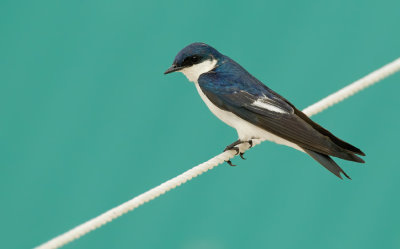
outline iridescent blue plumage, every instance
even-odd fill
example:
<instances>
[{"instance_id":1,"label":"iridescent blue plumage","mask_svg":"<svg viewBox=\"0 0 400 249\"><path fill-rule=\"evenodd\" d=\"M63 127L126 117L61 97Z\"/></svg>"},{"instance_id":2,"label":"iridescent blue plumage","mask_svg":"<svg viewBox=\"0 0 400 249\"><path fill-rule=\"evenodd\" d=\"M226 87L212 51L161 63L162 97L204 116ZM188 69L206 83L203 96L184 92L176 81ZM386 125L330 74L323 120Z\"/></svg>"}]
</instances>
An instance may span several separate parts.
<instances>
[{"instance_id":1,"label":"iridescent blue plumage","mask_svg":"<svg viewBox=\"0 0 400 249\"><path fill-rule=\"evenodd\" d=\"M183 61L193 55L197 55L201 57L202 57L203 60L213 58L220 59L224 56L212 47L204 43L192 43L180 51L176 56L174 62L174 64L181 65Z\"/></svg>"},{"instance_id":2,"label":"iridescent blue plumage","mask_svg":"<svg viewBox=\"0 0 400 249\"><path fill-rule=\"evenodd\" d=\"M240 151L234 146L244 142L251 143L251 139L266 139L293 147L307 153L326 168L339 177L341 173L348 177L344 171L328 156L333 156L357 162L365 162L357 155L365 155L362 151L338 138L328 131L310 119L287 100L266 86L233 60L204 43L193 43L180 51L176 57L172 67L165 72L182 71L190 80L194 81L200 94L212 112L224 122L238 130L239 140L226 148Z\"/></svg>"}]
</instances>

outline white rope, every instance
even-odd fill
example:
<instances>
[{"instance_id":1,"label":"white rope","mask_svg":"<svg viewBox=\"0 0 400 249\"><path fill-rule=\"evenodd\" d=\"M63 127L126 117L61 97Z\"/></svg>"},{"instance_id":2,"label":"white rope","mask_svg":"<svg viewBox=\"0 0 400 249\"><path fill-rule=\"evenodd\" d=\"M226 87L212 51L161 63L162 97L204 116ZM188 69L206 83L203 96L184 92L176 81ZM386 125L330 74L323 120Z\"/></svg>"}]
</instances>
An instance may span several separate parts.
<instances>
[{"instance_id":1,"label":"white rope","mask_svg":"<svg viewBox=\"0 0 400 249\"><path fill-rule=\"evenodd\" d=\"M307 116L312 116L347 98L364 89L374 84L391 75L400 70L400 57L392 62L387 64L384 66L374 71L360 79L351 84L332 94L328 96L314 104L304 109L303 111Z\"/></svg>"},{"instance_id":2,"label":"white rope","mask_svg":"<svg viewBox=\"0 0 400 249\"><path fill-rule=\"evenodd\" d=\"M194 178L224 162L234 157L235 153L232 151L226 151L203 163L171 179L152 189L104 213L64 233L37 247L37 249L49 249L58 248L94 230L128 212L154 199L172 189ZM400 58L369 74L361 79L349 85L303 110L306 115L311 116L322 111L369 86L383 79L400 70ZM261 143L261 139L253 142L254 145ZM240 148L244 151L248 149L247 145L246 148Z\"/></svg>"}]
</instances>

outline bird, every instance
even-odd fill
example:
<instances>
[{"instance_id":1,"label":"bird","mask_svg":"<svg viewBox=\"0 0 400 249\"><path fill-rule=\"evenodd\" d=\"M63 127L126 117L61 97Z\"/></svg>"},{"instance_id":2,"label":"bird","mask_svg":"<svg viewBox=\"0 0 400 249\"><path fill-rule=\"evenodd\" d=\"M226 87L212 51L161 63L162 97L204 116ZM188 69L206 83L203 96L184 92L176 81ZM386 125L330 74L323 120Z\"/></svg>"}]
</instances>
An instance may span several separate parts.
<instances>
[{"instance_id":1,"label":"bird","mask_svg":"<svg viewBox=\"0 0 400 249\"><path fill-rule=\"evenodd\" d=\"M311 119L286 99L262 83L239 64L229 57L222 54L210 45L198 41L183 48L176 56L171 66L163 74L169 74L175 72L182 72L189 81L193 82L200 96L212 113L225 123L235 129L238 134L238 140L227 146L224 151L233 150L244 159L243 154L238 147L242 144L247 143L250 149L253 145L253 139L267 140L296 149L307 154L332 173L341 179L343 174L346 178L351 179L331 157L331 156L359 163L364 163L363 159L358 156L366 156L360 149L340 139ZM234 166L231 160L227 160L228 165Z\"/></svg>"}]
</instances>

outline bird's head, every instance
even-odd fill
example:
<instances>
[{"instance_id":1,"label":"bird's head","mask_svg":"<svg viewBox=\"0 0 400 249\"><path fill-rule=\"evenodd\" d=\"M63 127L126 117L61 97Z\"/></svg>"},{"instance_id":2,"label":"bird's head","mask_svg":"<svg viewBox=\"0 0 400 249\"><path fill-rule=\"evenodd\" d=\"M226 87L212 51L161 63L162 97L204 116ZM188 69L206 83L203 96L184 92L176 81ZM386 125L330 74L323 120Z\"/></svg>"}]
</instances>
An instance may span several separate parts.
<instances>
[{"instance_id":1,"label":"bird's head","mask_svg":"<svg viewBox=\"0 0 400 249\"><path fill-rule=\"evenodd\" d=\"M164 72L164 74L167 74L178 71L183 73L187 77L189 81L197 81L200 75L204 73L208 72L215 68L219 60L222 56L217 50L210 46L204 43L192 43L186 47L181 50L176 56L174 61L171 67Z\"/></svg>"}]
</instances>

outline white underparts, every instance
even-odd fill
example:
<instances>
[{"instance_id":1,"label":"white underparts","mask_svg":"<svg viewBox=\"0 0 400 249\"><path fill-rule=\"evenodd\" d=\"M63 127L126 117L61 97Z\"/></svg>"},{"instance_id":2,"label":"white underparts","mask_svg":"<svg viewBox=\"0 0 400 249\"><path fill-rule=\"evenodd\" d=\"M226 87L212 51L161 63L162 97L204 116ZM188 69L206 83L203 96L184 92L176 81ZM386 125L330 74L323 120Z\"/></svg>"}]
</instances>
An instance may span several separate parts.
<instances>
[{"instance_id":1,"label":"white underparts","mask_svg":"<svg viewBox=\"0 0 400 249\"><path fill-rule=\"evenodd\" d=\"M206 60L198 64L196 64L190 67L187 67L179 71L181 72L187 77L189 81L193 82L197 82L201 74L206 73L210 71L216 67L217 61L218 60L215 59L211 60Z\"/></svg>"},{"instance_id":2,"label":"white underparts","mask_svg":"<svg viewBox=\"0 0 400 249\"><path fill-rule=\"evenodd\" d=\"M194 82L197 90L200 96L205 103L213 114L223 121L223 122L236 129L240 140L247 141L251 139L255 139L268 140L273 142L291 147L303 151L299 146L275 135L257 126L256 126L232 113L221 109L213 104L205 95L202 91L197 81L201 74L206 73L214 69L217 63L217 60L207 60L200 63L184 69L180 70L188 79L190 81ZM273 111L282 113L286 113L285 111L275 106L265 103L261 101L255 101L253 105Z\"/></svg>"},{"instance_id":3,"label":"white underparts","mask_svg":"<svg viewBox=\"0 0 400 249\"><path fill-rule=\"evenodd\" d=\"M195 81L195 85L198 92L202 99L206 104L212 113L220 119L225 123L237 130L238 136L242 141L247 141L251 139L258 139L271 141L280 144L288 146L304 152L299 146L293 143L275 135L257 126L256 126L232 113L221 109L213 104L202 91L198 83Z\"/></svg>"}]
</instances>

